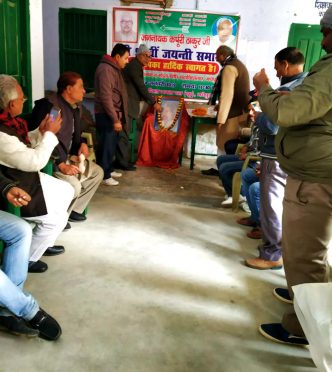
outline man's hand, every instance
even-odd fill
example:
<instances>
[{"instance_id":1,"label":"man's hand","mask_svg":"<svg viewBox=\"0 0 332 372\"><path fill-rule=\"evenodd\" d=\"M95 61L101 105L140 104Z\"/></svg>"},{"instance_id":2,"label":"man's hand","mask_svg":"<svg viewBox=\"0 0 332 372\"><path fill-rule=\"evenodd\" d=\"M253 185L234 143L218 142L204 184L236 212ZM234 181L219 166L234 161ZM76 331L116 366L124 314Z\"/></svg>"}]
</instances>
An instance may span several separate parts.
<instances>
[{"instance_id":1,"label":"man's hand","mask_svg":"<svg viewBox=\"0 0 332 372\"><path fill-rule=\"evenodd\" d=\"M153 105L154 109L158 112L161 112L162 110L162 106L158 103L157 102Z\"/></svg>"},{"instance_id":2,"label":"man's hand","mask_svg":"<svg viewBox=\"0 0 332 372\"><path fill-rule=\"evenodd\" d=\"M243 160L243 161L245 160L247 155L248 148L246 145L242 147L239 154L239 160Z\"/></svg>"},{"instance_id":3,"label":"man's hand","mask_svg":"<svg viewBox=\"0 0 332 372\"><path fill-rule=\"evenodd\" d=\"M89 149L87 144L86 143L82 143L80 146L78 153L78 156L82 154L83 154L86 159L89 158Z\"/></svg>"},{"instance_id":4,"label":"man's hand","mask_svg":"<svg viewBox=\"0 0 332 372\"><path fill-rule=\"evenodd\" d=\"M39 127L39 131L43 134L47 131L49 131L55 134L60 130L62 122L62 119L61 114L57 115L57 116L53 121L53 118L48 114L47 114L41 123Z\"/></svg>"},{"instance_id":5,"label":"man's hand","mask_svg":"<svg viewBox=\"0 0 332 372\"><path fill-rule=\"evenodd\" d=\"M63 162L58 165L58 167L61 172L62 173L66 175L77 175L79 172L79 168L77 166L73 165L67 164Z\"/></svg>"},{"instance_id":6,"label":"man's hand","mask_svg":"<svg viewBox=\"0 0 332 372\"><path fill-rule=\"evenodd\" d=\"M16 187L11 187L13 188L10 188L6 195L6 197L9 203L10 203L16 207L19 207L26 206L31 199L30 195L20 188Z\"/></svg>"},{"instance_id":7,"label":"man's hand","mask_svg":"<svg viewBox=\"0 0 332 372\"><path fill-rule=\"evenodd\" d=\"M122 130L122 126L121 122L115 122L114 125L114 129L116 132L120 132Z\"/></svg>"},{"instance_id":8,"label":"man's hand","mask_svg":"<svg viewBox=\"0 0 332 372\"><path fill-rule=\"evenodd\" d=\"M259 91L264 87L268 85L269 85L269 79L266 73L264 68L259 72L254 75L253 81L255 88Z\"/></svg>"}]
</instances>

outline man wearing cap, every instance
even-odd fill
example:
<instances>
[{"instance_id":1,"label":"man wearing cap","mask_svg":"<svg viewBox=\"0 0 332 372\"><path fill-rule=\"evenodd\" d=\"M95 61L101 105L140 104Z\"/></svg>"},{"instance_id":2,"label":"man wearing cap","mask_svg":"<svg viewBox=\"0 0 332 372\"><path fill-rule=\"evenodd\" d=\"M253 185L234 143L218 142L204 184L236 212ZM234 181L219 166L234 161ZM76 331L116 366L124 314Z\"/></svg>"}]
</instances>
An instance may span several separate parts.
<instances>
[{"instance_id":1,"label":"man wearing cap","mask_svg":"<svg viewBox=\"0 0 332 372\"><path fill-rule=\"evenodd\" d=\"M302 84L286 95L281 95L270 87L268 77L263 69L254 76L254 83L259 92L259 102L263 111L280 127L276 139L276 148L278 159L283 170L288 174L283 207L283 222L282 232L283 260L288 288L291 299L293 299L292 286L305 283L328 282L328 274L327 249L332 236L332 78L332 6L325 14L321 21L321 30L323 37L321 44L327 55L323 56L312 68ZM293 307L292 305L283 317L282 323L261 324L259 330L266 337L274 341L288 344L303 345L308 343Z\"/></svg>"},{"instance_id":2,"label":"man wearing cap","mask_svg":"<svg viewBox=\"0 0 332 372\"><path fill-rule=\"evenodd\" d=\"M149 92L144 82L144 73L143 71L144 67L147 67L151 59L151 52L145 44L141 44L136 52L136 57L131 60L126 66L124 70L124 75L128 93L128 98L130 103L128 107L129 123L130 127L133 119L139 119L144 111L146 111L147 105L153 105L155 110L161 112L161 106ZM144 106L140 107L141 101L146 103L145 108Z\"/></svg>"}]
</instances>

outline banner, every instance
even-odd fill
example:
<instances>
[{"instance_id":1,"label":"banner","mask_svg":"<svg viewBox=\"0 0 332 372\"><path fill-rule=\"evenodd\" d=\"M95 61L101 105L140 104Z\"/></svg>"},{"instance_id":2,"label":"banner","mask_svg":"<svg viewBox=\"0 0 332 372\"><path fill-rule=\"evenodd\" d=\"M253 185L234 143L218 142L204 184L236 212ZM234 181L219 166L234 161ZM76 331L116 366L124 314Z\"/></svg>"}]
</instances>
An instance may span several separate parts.
<instances>
[{"instance_id":1,"label":"banner","mask_svg":"<svg viewBox=\"0 0 332 372\"><path fill-rule=\"evenodd\" d=\"M151 51L152 59L145 69L145 82L151 94L156 95L184 97L186 99L208 99L210 95L214 81L220 69L220 65L215 59L216 49L221 45L226 45L236 51L240 16L206 13L202 13L198 11L145 9L137 8L115 7L112 14L111 47L120 42L129 46L131 56L135 56L136 50L140 44L146 44Z\"/></svg>"}]
</instances>

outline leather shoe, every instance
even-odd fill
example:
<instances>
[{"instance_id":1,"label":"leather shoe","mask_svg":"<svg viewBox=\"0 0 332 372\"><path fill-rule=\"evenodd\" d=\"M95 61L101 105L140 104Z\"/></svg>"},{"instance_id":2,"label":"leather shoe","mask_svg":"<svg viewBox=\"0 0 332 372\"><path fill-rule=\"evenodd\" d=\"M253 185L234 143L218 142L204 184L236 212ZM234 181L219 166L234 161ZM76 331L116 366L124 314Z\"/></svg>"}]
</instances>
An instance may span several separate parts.
<instances>
[{"instance_id":1,"label":"leather shoe","mask_svg":"<svg viewBox=\"0 0 332 372\"><path fill-rule=\"evenodd\" d=\"M69 216L69 221L72 222L78 222L85 221L87 219L85 215L84 214L73 211L72 211Z\"/></svg>"},{"instance_id":2,"label":"leather shoe","mask_svg":"<svg viewBox=\"0 0 332 372\"><path fill-rule=\"evenodd\" d=\"M39 260L35 262L31 261L30 260L28 267L28 272L31 273L41 273L45 272L48 268L48 265L44 262Z\"/></svg>"},{"instance_id":3,"label":"leather shoe","mask_svg":"<svg viewBox=\"0 0 332 372\"><path fill-rule=\"evenodd\" d=\"M217 169L211 168L207 170L203 170L202 169L201 174L211 176L219 176L219 171Z\"/></svg>"},{"instance_id":4,"label":"leather shoe","mask_svg":"<svg viewBox=\"0 0 332 372\"><path fill-rule=\"evenodd\" d=\"M17 316L11 315L13 316L0 316L0 329L15 335L23 335L29 337L35 337L39 335L39 331L35 329L28 327L24 320L16 317Z\"/></svg>"},{"instance_id":5,"label":"leather shoe","mask_svg":"<svg viewBox=\"0 0 332 372\"><path fill-rule=\"evenodd\" d=\"M36 315L31 319L28 323L32 328L39 331L39 337L51 341L55 341L61 336L62 332L61 328L58 322L51 316L42 309L40 308Z\"/></svg>"},{"instance_id":6,"label":"leather shoe","mask_svg":"<svg viewBox=\"0 0 332 372\"><path fill-rule=\"evenodd\" d=\"M239 224L245 226L251 227L255 227L258 225L249 217L243 217L245 218L241 218L236 221Z\"/></svg>"},{"instance_id":7,"label":"leather shoe","mask_svg":"<svg viewBox=\"0 0 332 372\"><path fill-rule=\"evenodd\" d=\"M69 222L68 221L64 229L63 230L63 231L67 231L72 228L71 227L71 226Z\"/></svg>"},{"instance_id":8,"label":"leather shoe","mask_svg":"<svg viewBox=\"0 0 332 372\"><path fill-rule=\"evenodd\" d=\"M252 239L261 239L262 237L262 231L260 227L254 227L251 231L246 234L247 236L248 237Z\"/></svg>"},{"instance_id":9,"label":"leather shoe","mask_svg":"<svg viewBox=\"0 0 332 372\"><path fill-rule=\"evenodd\" d=\"M46 251L44 252L43 256L53 256L61 254L65 252L65 248L64 247L59 245L56 245L52 247L48 247Z\"/></svg>"},{"instance_id":10,"label":"leather shoe","mask_svg":"<svg viewBox=\"0 0 332 372\"><path fill-rule=\"evenodd\" d=\"M245 260L246 267L247 266L254 269L262 270L266 270L270 269L274 270L281 269L283 266L283 261L281 257L278 261L271 261L262 259L258 257L256 258Z\"/></svg>"}]
</instances>

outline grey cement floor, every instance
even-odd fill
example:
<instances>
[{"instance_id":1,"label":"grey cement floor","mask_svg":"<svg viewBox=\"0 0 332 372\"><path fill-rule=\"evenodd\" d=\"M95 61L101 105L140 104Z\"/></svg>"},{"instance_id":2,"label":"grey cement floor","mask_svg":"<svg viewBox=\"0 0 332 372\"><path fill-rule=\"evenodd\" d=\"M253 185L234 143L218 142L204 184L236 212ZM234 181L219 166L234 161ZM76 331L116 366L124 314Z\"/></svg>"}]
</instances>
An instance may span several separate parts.
<instances>
[{"instance_id":1,"label":"grey cement floor","mask_svg":"<svg viewBox=\"0 0 332 372\"><path fill-rule=\"evenodd\" d=\"M66 254L55 257L45 257L50 269L45 274L29 274L26 288L33 293L43 307L58 319L64 331L60 340L54 343L36 339L25 339L1 333L1 372L32 371L75 371L154 372L315 371L314 366L306 349L276 344L265 339L257 332L257 325L262 322L279 322L286 306L273 297L272 288L285 285L283 271L257 271L243 266L243 259L256 255L256 242L245 237L246 228L236 224L235 219L242 215L219 208L223 193L215 177L200 176L199 169L210 164L211 160L196 160L196 170L190 172L187 164L177 170L165 170L153 168L140 168L135 172L126 172L118 187L101 186L90 205L87 222L73 224L70 231L61 234L58 243L66 246Z\"/></svg>"}]
</instances>

